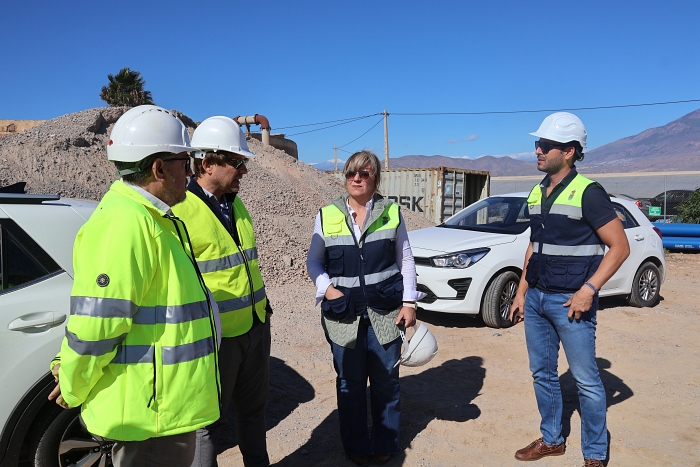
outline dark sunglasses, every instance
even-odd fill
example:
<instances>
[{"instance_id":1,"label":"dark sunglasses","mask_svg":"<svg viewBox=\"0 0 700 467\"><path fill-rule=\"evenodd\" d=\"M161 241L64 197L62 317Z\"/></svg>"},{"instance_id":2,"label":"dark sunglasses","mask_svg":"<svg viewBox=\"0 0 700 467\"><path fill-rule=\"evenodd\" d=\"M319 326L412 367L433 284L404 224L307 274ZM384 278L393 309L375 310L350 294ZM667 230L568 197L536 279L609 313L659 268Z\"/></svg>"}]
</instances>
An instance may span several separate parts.
<instances>
[{"instance_id":1,"label":"dark sunglasses","mask_svg":"<svg viewBox=\"0 0 700 467\"><path fill-rule=\"evenodd\" d=\"M225 156L222 156L225 162L230 165L234 167L235 169L239 169L241 166L245 165L249 162L249 158L238 159Z\"/></svg>"},{"instance_id":2,"label":"dark sunglasses","mask_svg":"<svg viewBox=\"0 0 700 467\"><path fill-rule=\"evenodd\" d=\"M191 171L191 158L189 157L180 157L178 158L162 159L164 163L165 162L180 161L184 161L184 169L186 173L190 173Z\"/></svg>"},{"instance_id":3,"label":"dark sunglasses","mask_svg":"<svg viewBox=\"0 0 700 467\"><path fill-rule=\"evenodd\" d=\"M535 142L535 146L536 150L541 149L543 154L547 154L551 149L555 148L561 150L572 145L570 145L559 143L553 143L539 140Z\"/></svg>"},{"instance_id":4,"label":"dark sunglasses","mask_svg":"<svg viewBox=\"0 0 700 467\"><path fill-rule=\"evenodd\" d=\"M347 179L351 179L355 178L356 175L359 174L361 180L368 180L371 174L370 172L365 170L360 170L362 171L349 171L345 173L345 178Z\"/></svg>"}]
</instances>

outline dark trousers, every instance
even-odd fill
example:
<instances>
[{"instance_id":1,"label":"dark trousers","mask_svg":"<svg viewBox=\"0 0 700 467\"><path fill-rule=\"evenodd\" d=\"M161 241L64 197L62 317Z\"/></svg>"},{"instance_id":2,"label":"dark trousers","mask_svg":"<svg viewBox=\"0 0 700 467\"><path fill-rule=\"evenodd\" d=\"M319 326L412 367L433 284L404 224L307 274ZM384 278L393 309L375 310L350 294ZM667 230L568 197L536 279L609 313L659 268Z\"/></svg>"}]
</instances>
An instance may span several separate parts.
<instances>
[{"instance_id":1,"label":"dark trousers","mask_svg":"<svg viewBox=\"0 0 700 467\"><path fill-rule=\"evenodd\" d=\"M266 444L265 410L267 404L269 381L269 363L271 338L269 317L264 324L256 320L251 330L243 335L231 338L223 338L219 351L219 364L222 394L221 418L218 422L197 431L196 444L196 452L192 467L209 467L218 466L216 459L217 450L215 444L218 433L225 423L225 414L230 403L233 402L236 419L236 432L245 467L266 467L270 465Z\"/></svg>"},{"instance_id":2,"label":"dark trousers","mask_svg":"<svg viewBox=\"0 0 700 467\"><path fill-rule=\"evenodd\" d=\"M142 441L116 441L112 449L112 458L114 467L186 467L191 464L195 451L195 431L187 433L169 436L152 438Z\"/></svg>"},{"instance_id":3,"label":"dark trousers","mask_svg":"<svg viewBox=\"0 0 700 467\"><path fill-rule=\"evenodd\" d=\"M399 452L400 400L399 367L393 367L400 357L402 340L399 338L385 345L380 344L369 321L362 320L359 326L355 348L349 349L330 342L334 360L334 366L337 373L336 386L341 440L347 457L381 454L395 454ZM367 406L366 391L369 378L372 422L372 430L370 435L367 423Z\"/></svg>"}]
</instances>

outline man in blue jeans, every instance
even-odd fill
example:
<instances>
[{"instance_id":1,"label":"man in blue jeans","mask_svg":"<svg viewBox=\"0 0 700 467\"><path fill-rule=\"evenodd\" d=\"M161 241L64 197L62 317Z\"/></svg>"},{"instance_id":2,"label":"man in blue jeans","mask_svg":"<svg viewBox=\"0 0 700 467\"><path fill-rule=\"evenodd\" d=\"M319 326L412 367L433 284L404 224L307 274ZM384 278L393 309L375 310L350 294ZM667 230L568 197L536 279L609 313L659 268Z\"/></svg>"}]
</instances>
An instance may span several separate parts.
<instances>
[{"instance_id":1,"label":"man in blue jeans","mask_svg":"<svg viewBox=\"0 0 700 467\"><path fill-rule=\"evenodd\" d=\"M557 367L559 343L563 345L571 372L577 383L581 412L581 441L585 467L601 467L607 456L606 396L596 363L595 338L598 291L614 274L629 255L628 240L606 192L600 185L578 174L574 165L576 160L583 160L587 134L584 125L578 117L564 111L547 116L538 130L531 135L541 138L535 142L538 169L547 174L541 183L533 188L528 198L531 236L518 291L511 307L511 319L524 320L527 347L537 403L541 418L540 430L542 437L516 452L516 460L533 461L544 457L564 454L566 446L561 433L563 404Z\"/></svg>"}]
</instances>

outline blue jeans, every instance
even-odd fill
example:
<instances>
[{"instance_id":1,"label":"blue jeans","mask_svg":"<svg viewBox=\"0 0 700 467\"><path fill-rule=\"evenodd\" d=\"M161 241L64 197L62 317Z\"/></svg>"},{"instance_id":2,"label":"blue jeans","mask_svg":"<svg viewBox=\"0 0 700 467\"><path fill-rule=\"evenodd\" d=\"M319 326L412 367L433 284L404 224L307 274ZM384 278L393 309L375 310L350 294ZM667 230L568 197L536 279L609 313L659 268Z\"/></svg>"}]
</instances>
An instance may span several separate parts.
<instances>
[{"instance_id":1,"label":"blue jeans","mask_svg":"<svg viewBox=\"0 0 700 467\"><path fill-rule=\"evenodd\" d=\"M540 427L544 442L548 445L557 445L564 442L562 435L562 416L563 404L557 367L559 343L562 343L571 372L577 384L581 414L581 439L583 458L605 460L608 446L606 420L606 396L596 363L595 344L596 314L598 307L598 298L596 294L591 310L582 314L580 320L568 320L568 308L563 305L573 294L548 294L532 288L527 291L524 314L524 325L529 359L534 381L534 388L540 414L542 419Z\"/></svg>"},{"instance_id":2,"label":"blue jeans","mask_svg":"<svg viewBox=\"0 0 700 467\"><path fill-rule=\"evenodd\" d=\"M336 383L341 440L347 457L381 454L395 454L399 452L400 401L399 367L393 368L400 356L402 340L399 338L388 344L380 345L371 326L361 320L354 349L345 348L331 342L335 370L337 374ZM372 432L370 437L367 422L366 390L368 377L370 384L370 394L372 421Z\"/></svg>"}]
</instances>

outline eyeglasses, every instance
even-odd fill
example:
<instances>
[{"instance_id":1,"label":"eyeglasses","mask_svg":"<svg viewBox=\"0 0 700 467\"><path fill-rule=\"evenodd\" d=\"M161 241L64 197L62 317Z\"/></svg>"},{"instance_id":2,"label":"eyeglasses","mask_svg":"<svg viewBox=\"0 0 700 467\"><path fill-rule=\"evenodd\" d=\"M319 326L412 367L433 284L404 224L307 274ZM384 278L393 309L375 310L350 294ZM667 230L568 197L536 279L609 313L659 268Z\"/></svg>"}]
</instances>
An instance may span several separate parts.
<instances>
[{"instance_id":1,"label":"eyeglasses","mask_svg":"<svg viewBox=\"0 0 700 467\"><path fill-rule=\"evenodd\" d=\"M184 169L187 175L191 173L191 158L189 157L180 157L178 158L163 159L162 158L163 162L184 161Z\"/></svg>"},{"instance_id":2,"label":"eyeglasses","mask_svg":"<svg viewBox=\"0 0 700 467\"><path fill-rule=\"evenodd\" d=\"M356 175L359 174L361 180L365 181L368 180L371 174L370 172L365 170L360 170L362 171L349 171L345 173L345 178L349 180L355 178Z\"/></svg>"},{"instance_id":3,"label":"eyeglasses","mask_svg":"<svg viewBox=\"0 0 700 467\"><path fill-rule=\"evenodd\" d=\"M225 162L232 166L236 169L240 169L241 166L245 165L249 162L249 158L237 159L239 158L234 158L226 156L222 156Z\"/></svg>"},{"instance_id":4,"label":"eyeglasses","mask_svg":"<svg viewBox=\"0 0 700 467\"><path fill-rule=\"evenodd\" d=\"M559 143L553 143L539 140L535 142L535 146L536 150L541 149L543 154L547 154L552 148L555 148L561 150L571 145Z\"/></svg>"}]
</instances>

